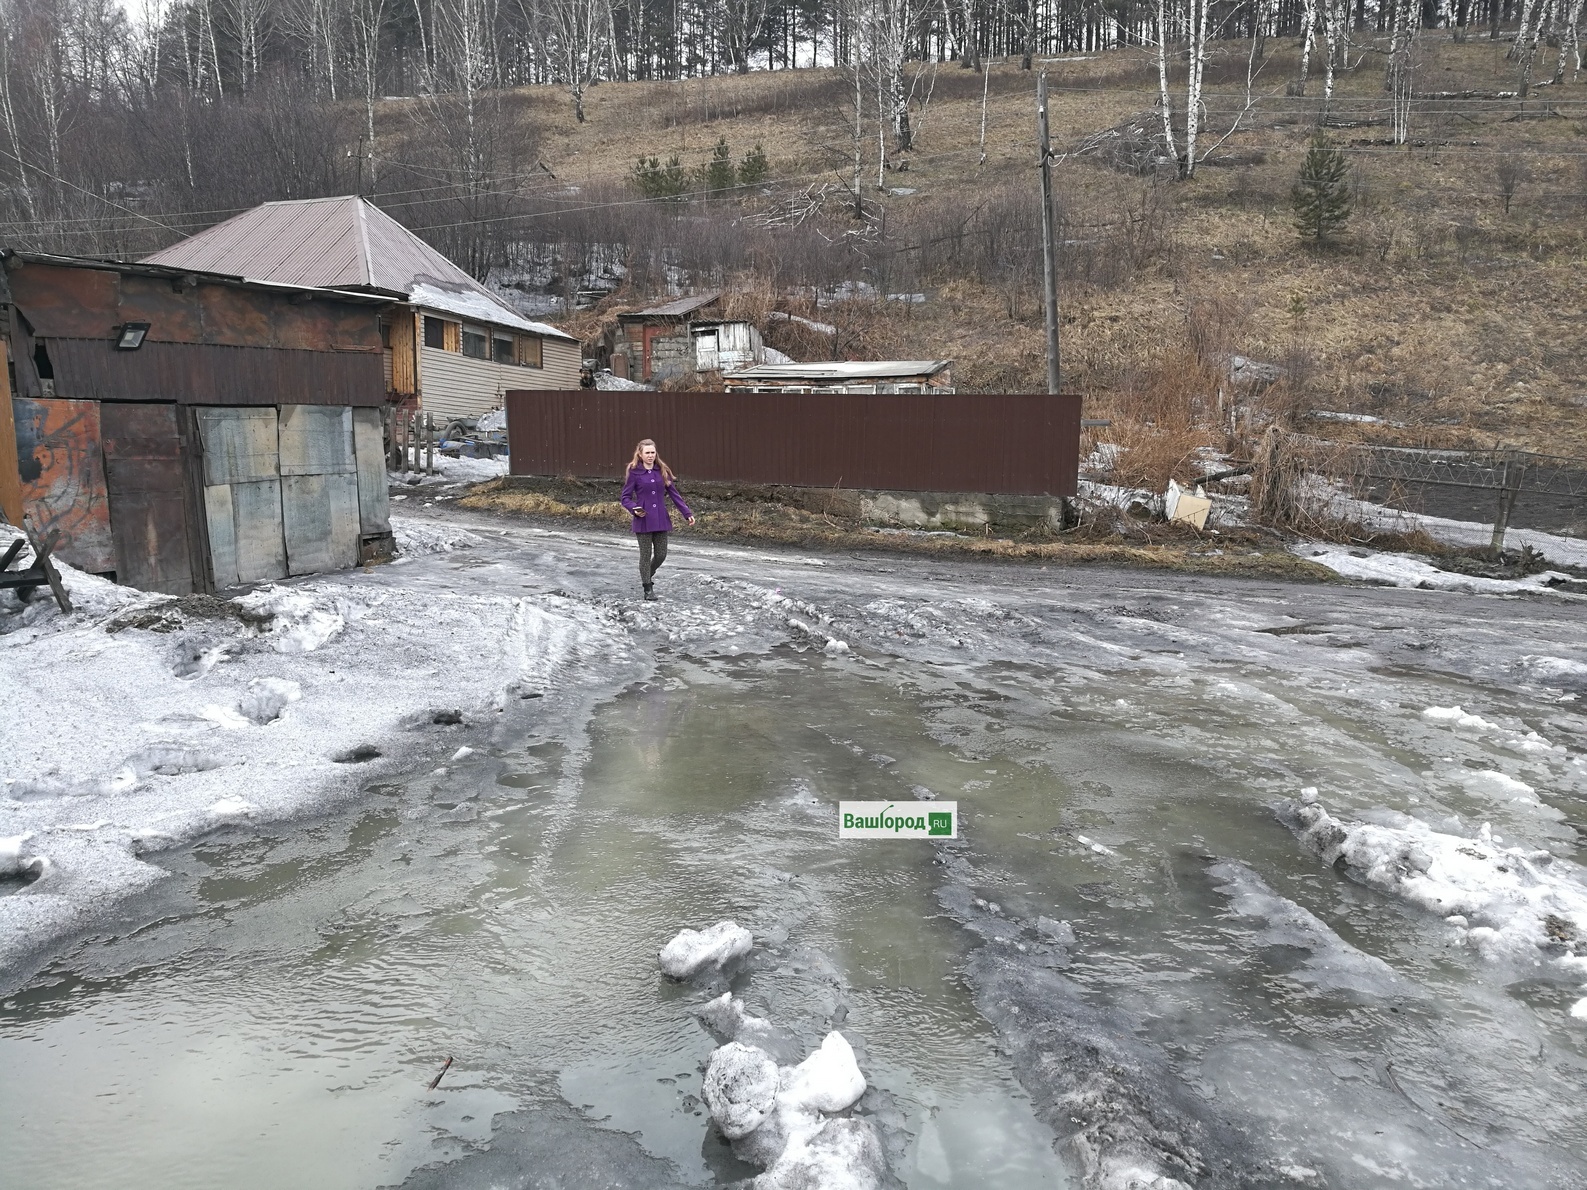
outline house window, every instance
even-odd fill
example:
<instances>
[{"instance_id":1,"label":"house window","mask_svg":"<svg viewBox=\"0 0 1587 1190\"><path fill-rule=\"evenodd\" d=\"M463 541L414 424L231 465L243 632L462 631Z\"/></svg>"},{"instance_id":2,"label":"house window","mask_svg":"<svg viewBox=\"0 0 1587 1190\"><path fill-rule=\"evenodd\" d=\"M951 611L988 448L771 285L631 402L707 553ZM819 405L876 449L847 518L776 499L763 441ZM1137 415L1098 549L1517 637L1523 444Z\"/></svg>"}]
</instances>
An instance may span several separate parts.
<instances>
[{"instance_id":1,"label":"house window","mask_svg":"<svg viewBox=\"0 0 1587 1190\"><path fill-rule=\"evenodd\" d=\"M543 339L539 336L520 336L518 341L519 345L519 361L522 366L534 368L543 368Z\"/></svg>"},{"instance_id":2,"label":"house window","mask_svg":"<svg viewBox=\"0 0 1587 1190\"><path fill-rule=\"evenodd\" d=\"M445 349L446 345L446 324L444 320L425 315L424 320L424 346L428 348Z\"/></svg>"},{"instance_id":3,"label":"house window","mask_svg":"<svg viewBox=\"0 0 1587 1190\"><path fill-rule=\"evenodd\" d=\"M497 364L513 365L517 364L517 353L515 339L509 335L496 334L492 339L492 358Z\"/></svg>"},{"instance_id":4,"label":"house window","mask_svg":"<svg viewBox=\"0 0 1587 1190\"><path fill-rule=\"evenodd\" d=\"M391 341L392 329L389 323L383 321L379 324L382 343L383 348L387 349L391 348Z\"/></svg>"},{"instance_id":5,"label":"house window","mask_svg":"<svg viewBox=\"0 0 1587 1190\"><path fill-rule=\"evenodd\" d=\"M483 359L489 359L488 344L488 336L483 329L476 327L464 326L462 330L461 343L462 353L470 358Z\"/></svg>"}]
</instances>

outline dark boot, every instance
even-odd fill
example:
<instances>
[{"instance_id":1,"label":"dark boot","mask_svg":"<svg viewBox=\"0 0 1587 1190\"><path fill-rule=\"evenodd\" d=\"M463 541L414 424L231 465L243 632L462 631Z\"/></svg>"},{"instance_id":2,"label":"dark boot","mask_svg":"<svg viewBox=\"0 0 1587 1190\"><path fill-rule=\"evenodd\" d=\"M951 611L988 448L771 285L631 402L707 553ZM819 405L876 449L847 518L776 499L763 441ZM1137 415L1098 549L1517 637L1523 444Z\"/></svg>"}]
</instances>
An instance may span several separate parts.
<instances>
[{"instance_id":1,"label":"dark boot","mask_svg":"<svg viewBox=\"0 0 1587 1190\"><path fill-rule=\"evenodd\" d=\"M655 593L652 584L645 584L643 596L644 600L649 601L658 601L659 597Z\"/></svg>"}]
</instances>

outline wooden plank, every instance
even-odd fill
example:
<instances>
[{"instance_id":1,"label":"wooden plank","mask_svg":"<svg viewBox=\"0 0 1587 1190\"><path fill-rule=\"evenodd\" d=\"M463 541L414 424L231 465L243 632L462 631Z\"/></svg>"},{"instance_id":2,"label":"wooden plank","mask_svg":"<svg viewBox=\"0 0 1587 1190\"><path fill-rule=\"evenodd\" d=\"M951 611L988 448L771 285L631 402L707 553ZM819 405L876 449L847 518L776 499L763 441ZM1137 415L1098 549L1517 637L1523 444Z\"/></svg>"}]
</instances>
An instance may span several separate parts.
<instances>
[{"instance_id":1,"label":"wooden plank","mask_svg":"<svg viewBox=\"0 0 1587 1190\"><path fill-rule=\"evenodd\" d=\"M231 485L235 518L238 580L245 583L283 578L288 572L282 517L282 483L278 478Z\"/></svg>"},{"instance_id":2,"label":"wooden plank","mask_svg":"<svg viewBox=\"0 0 1587 1190\"><path fill-rule=\"evenodd\" d=\"M101 410L102 434L118 582L144 590L186 595L194 590L182 466L182 447L175 404L105 403Z\"/></svg>"},{"instance_id":3,"label":"wooden plank","mask_svg":"<svg viewBox=\"0 0 1587 1190\"><path fill-rule=\"evenodd\" d=\"M113 572L116 563L101 449L100 403L84 400L13 398L18 461L25 513L34 523L36 532L46 536L52 529L61 533L57 555L78 569L96 573Z\"/></svg>"},{"instance_id":4,"label":"wooden plank","mask_svg":"<svg viewBox=\"0 0 1587 1190\"><path fill-rule=\"evenodd\" d=\"M355 408L353 415L359 520L361 532L365 534L386 533L390 531L389 493L384 446L384 432L380 410Z\"/></svg>"},{"instance_id":5,"label":"wooden plank","mask_svg":"<svg viewBox=\"0 0 1587 1190\"><path fill-rule=\"evenodd\" d=\"M230 484L208 485L204 489L204 501L208 534L211 582L216 590L235 586L239 584L235 515Z\"/></svg>"},{"instance_id":6,"label":"wooden plank","mask_svg":"<svg viewBox=\"0 0 1587 1190\"><path fill-rule=\"evenodd\" d=\"M11 388L9 379L8 344L0 339L0 516L15 527L21 526L24 513Z\"/></svg>"}]
</instances>

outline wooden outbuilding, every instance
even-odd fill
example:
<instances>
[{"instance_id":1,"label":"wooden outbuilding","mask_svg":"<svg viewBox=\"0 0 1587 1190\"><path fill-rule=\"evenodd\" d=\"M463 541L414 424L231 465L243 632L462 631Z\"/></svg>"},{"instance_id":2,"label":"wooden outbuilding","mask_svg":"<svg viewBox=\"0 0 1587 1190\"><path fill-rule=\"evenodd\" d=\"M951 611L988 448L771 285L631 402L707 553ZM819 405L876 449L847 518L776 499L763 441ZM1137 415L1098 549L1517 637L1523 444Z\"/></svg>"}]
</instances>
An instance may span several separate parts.
<instances>
[{"instance_id":1,"label":"wooden outbuilding","mask_svg":"<svg viewBox=\"0 0 1587 1190\"><path fill-rule=\"evenodd\" d=\"M341 292L174 267L0 251L0 511L15 525L26 516L37 537L56 533L55 555L74 566L143 589L181 594L348 567L389 556L392 548L383 439L382 315L405 295Z\"/></svg>"},{"instance_id":2,"label":"wooden outbuilding","mask_svg":"<svg viewBox=\"0 0 1587 1190\"><path fill-rule=\"evenodd\" d=\"M428 411L438 428L500 407L506 390L566 390L578 387L582 362L579 341L556 327L522 317L478 281L367 200L355 195L334 198L270 202L242 213L146 258L146 263L224 273L292 285L398 295L402 303L389 308L382 321L384 376L390 401Z\"/></svg>"},{"instance_id":3,"label":"wooden outbuilding","mask_svg":"<svg viewBox=\"0 0 1587 1190\"><path fill-rule=\"evenodd\" d=\"M690 377L706 372L729 373L761 362L764 349L760 333L751 323L722 318L722 293L714 291L618 314L616 325L601 345L598 362L618 377L647 382Z\"/></svg>"}]
</instances>

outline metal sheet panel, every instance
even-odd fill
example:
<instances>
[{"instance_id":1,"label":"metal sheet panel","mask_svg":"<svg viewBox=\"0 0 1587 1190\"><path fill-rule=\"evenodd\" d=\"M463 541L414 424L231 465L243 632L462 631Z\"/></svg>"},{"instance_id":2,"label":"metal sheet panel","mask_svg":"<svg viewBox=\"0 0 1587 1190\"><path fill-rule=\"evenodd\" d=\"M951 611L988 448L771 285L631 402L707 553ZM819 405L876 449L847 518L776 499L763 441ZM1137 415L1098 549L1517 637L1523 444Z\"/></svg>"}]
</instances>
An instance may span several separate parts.
<instances>
[{"instance_id":1,"label":"metal sheet panel","mask_svg":"<svg viewBox=\"0 0 1587 1190\"><path fill-rule=\"evenodd\" d=\"M359 520L357 478L354 474L336 475L300 475L284 477L281 483L282 508L289 569L293 575L329 572L356 565L358 556Z\"/></svg>"},{"instance_id":2,"label":"metal sheet panel","mask_svg":"<svg viewBox=\"0 0 1587 1190\"><path fill-rule=\"evenodd\" d=\"M364 350L324 351L272 347L174 343L147 341L137 351L116 351L108 336L102 339L54 337L45 341L54 371L57 392L64 396L110 400L165 401L218 406L296 404L380 407L386 402L382 352L378 346Z\"/></svg>"},{"instance_id":3,"label":"metal sheet panel","mask_svg":"<svg viewBox=\"0 0 1587 1190\"><path fill-rule=\"evenodd\" d=\"M54 552L70 565L96 574L115 570L116 562L101 448L100 405L95 401L16 398L13 402L18 461L24 508L42 534L56 529L61 535Z\"/></svg>"},{"instance_id":4,"label":"metal sheet panel","mask_svg":"<svg viewBox=\"0 0 1587 1190\"><path fill-rule=\"evenodd\" d=\"M175 404L106 403L101 407L102 437L118 582L141 589L186 595L194 590L182 467L182 446Z\"/></svg>"},{"instance_id":5,"label":"metal sheet panel","mask_svg":"<svg viewBox=\"0 0 1587 1190\"><path fill-rule=\"evenodd\" d=\"M512 474L620 476L639 438L656 438L665 457L684 479L886 490L1068 496L1077 495L1081 398L1076 395L1016 394L797 394L762 396L716 393L579 390L556 392L513 391L505 394Z\"/></svg>"},{"instance_id":6,"label":"metal sheet panel","mask_svg":"<svg viewBox=\"0 0 1587 1190\"><path fill-rule=\"evenodd\" d=\"M230 484L205 486L203 495L207 527L212 583L218 590L235 586L239 583L234 509Z\"/></svg>"},{"instance_id":7,"label":"metal sheet panel","mask_svg":"<svg viewBox=\"0 0 1587 1190\"><path fill-rule=\"evenodd\" d=\"M229 484L273 479L278 476L278 433L276 408L201 408L197 412L204 459L205 485Z\"/></svg>"},{"instance_id":8,"label":"metal sheet panel","mask_svg":"<svg viewBox=\"0 0 1587 1190\"><path fill-rule=\"evenodd\" d=\"M360 529L363 534L390 533L389 502L389 482L387 478L383 422L379 411L371 409L354 409L352 413L354 432Z\"/></svg>"},{"instance_id":9,"label":"metal sheet panel","mask_svg":"<svg viewBox=\"0 0 1587 1190\"><path fill-rule=\"evenodd\" d=\"M356 471L351 407L282 404L280 408L278 427L281 476L350 474Z\"/></svg>"},{"instance_id":10,"label":"metal sheet panel","mask_svg":"<svg viewBox=\"0 0 1587 1190\"><path fill-rule=\"evenodd\" d=\"M238 582L248 583L285 577L288 571L283 529L282 484L278 479L232 484Z\"/></svg>"}]
</instances>

